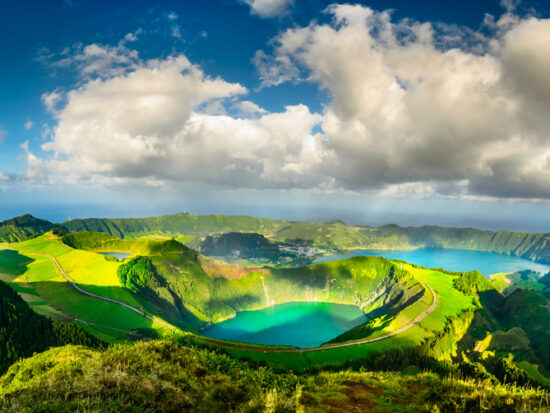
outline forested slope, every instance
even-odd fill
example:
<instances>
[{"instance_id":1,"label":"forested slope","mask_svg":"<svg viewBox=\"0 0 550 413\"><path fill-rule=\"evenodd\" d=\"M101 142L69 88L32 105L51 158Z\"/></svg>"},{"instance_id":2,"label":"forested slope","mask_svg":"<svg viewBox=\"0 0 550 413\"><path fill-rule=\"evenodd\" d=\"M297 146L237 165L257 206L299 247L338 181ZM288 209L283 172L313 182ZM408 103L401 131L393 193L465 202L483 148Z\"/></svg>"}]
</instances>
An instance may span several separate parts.
<instances>
[{"instance_id":1,"label":"forested slope","mask_svg":"<svg viewBox=\"0 0 550 413\"><path fill-rule=\"evenodd\" d=\"M0 223L0 241L14 242L24 240L44 233L52 229L56 225L46 220L38 219L28 214L17 217L1 222Z\"/></svg>"},{"instance_id":2,"label":"forested slope","mask_svg":"<svg viewBox=\"0 0 550 413\"><path fill-rule=\"evenodd\" d=\"M96 338L90 335L77 326L59 322L55 322L34 312L24 300L12 289L0 280L0 373L7 369L11 364L20 358L29 356L36 352L43 351L53 346L58 346L68 344L79 344L89 346L99 347L103 344Z\"/></svg>"}]
</instances>

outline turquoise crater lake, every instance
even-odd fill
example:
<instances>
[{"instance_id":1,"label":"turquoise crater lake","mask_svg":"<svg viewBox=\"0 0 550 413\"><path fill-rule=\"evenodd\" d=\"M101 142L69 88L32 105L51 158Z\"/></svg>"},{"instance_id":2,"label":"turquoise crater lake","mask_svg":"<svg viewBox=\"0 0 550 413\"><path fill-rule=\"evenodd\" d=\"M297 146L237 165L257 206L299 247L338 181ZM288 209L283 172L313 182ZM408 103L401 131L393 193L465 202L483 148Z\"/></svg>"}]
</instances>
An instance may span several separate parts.
<instances>
[{"instance_id":1,"label":"turquoise crater lake","mask_svg":"<svg viewBox=\"0 0 550 413\"><path fill-rule=\"evenodd\" d=\"M510 273L523 270L532 270L544 274L550 271L550 266L545 264L535 262L518 257L501 254L470 250L433 248L421 248L412 250L358 250L350 251L344 255L333 255L322 257L313 262L318 263L359 256L381 256L388 259L397 259L405 261L429 268L441 268L451 271L459 271L463 272L476 270L487 276L496 273Z\"/></svg>"},{"instance_id":2,"label":"turquoise crater lake","mask_svg":"<svg viewBox=\"0 0 550 413\"><path fill-rule=\"evenodd\" d=\"M262 310L238 312L235 317L208 327L201 332L202 335L218 339L266 345L286 345L304 348L315 347L327 342L348 330L354 327L365 323L368 319L358 307L351 305L336 304L320 302L291 302L283 304L275 305Z\"/></svg>"}]
</instances>

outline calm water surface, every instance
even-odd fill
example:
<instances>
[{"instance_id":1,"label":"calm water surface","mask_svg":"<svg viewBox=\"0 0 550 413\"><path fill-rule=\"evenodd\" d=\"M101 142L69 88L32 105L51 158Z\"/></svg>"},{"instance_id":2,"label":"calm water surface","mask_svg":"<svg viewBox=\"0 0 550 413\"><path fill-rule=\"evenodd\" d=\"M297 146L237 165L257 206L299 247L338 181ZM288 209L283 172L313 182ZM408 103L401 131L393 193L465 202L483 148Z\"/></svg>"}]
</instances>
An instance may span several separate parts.
<instances>
[{"instance_id":1,"label":"calm water surface","mask_svg":"<svg viewBox=\"0 0 550 413\"><path fill-rule=\"evenodd\" d=\"M99 252L99 254L110 256L117 258L119 260L125 259L126 258L132 255L132 254L124 252Z\"/></svg>"},{"instance_id":2,"label":"calm water surface","mask_svg":"<svg viewBox=\"0 0 550 413\"><path fill-rule=\"evenodd\" d=\"M314 261L314 263L326 262L330 261L358 256L381 256L390 259L398 259L402 260L429 268L443 268L450 271L466 271L477 270L485 275L503 272L514 272L529 269L544 274L550 271L550 266L548 265L532 261L517 257L500 254L477 251L454 249L424 248L412 250L354 250L345 255L334 255L322 257Z\"/></svg>"},{"instance_id":3,"label":"calm water surface","mask_svg":"<svg viewBox=\"0 0 550 413\"><path fill-rule=\"evenodd\" d=\"M350 329L366 322L367 318L357 306L316 302L292 302L273 306L262 310L240 312L233 318L211 326L202 331L201 334L213 338L259 344L280 345L288 345L300 347L316 347L332 339Z\"/></svg>"}]
</instances>

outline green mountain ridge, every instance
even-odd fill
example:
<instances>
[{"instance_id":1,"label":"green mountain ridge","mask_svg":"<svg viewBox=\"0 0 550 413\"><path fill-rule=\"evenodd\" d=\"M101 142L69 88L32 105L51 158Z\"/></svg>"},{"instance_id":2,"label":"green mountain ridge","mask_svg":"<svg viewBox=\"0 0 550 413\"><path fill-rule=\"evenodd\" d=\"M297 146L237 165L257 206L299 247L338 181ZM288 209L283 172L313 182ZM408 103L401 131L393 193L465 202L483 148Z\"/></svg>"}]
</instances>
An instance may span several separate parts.
<instances>
[{"instance_id":1,"label":"green mountain ridge","mask_svg":"<svg viewBox=\"0 0 550 413\"><path fill-rule=\"evenodd\" d=\"M56 226L56 225L46 220L36 218L29 214L25 214L11 219L0 222L0 241L9 242L17 242L37 236L49 231Z\"/></svg>"},{"instance_id":2,"label":"green mountain ridge","mask_svg":"<svg viewBox=\"0 0 550 413\"><path fill-rule=\"evenodd\" d=\"M132 238L144 235L185 236L189 237L188 242L210 236L216 239L223 234L236 232L260 234L273 243L281 242L320 248L335 248L344 250L354 248L379 248L400 249L424 247L470 249L512 255L550 264L550 233L536 233L505 231L496 232L471 228L452 228L436 226L410 227L401 227L392 224L379 227L368 227L347 225L340 221L300 222L253 217L214 215L201 216L184 213L143 218L101 218L76 219L59 224L55 224L26 215L0 223L0 240L11 242L29 238L45 232L56 226L61 226L71 232L91 231L102 232L121 238ZM201 245L195 242L191 246Z\"/></svg>"}]
</instances>

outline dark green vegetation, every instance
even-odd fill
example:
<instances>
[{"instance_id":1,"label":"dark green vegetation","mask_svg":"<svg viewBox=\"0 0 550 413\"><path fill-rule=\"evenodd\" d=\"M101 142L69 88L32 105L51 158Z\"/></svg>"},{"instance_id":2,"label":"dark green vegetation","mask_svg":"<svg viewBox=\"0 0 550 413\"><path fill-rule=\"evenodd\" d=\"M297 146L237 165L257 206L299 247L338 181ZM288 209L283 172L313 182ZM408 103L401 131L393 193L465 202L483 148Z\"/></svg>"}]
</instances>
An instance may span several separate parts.
<instances>
[{"instance_id":1,"label":"dark green vegetation","mask_svg":"<svg viewBox=\"0 0 550 413\"><path fill-rule=\"evenodd\" d=\"M473 313L463 317L469 326L459 341L462 361L479 377L483 377L488 370L500 380L514 381L520 384L536 381L547 386L549 382L536 374L528 374L530 370L541 372L548 377L550 373L550 291L547 287L540 290L535 282L536 289L522 288L515 286L513 282L506 290L507 294L500 294L492 283L473 272L464 274L455 281L455 285L476 298L477 310ZM517 364L525 366L531 365L533 369L527 367L526 371L518 369ZM524 281L520 275L517 282L524 287L529 284L521 284Z\"/></svg>"},{"instance_id":2,"label":"dark green vegetation","mask_svg":"<svg viewBox=\"0 0 550 413\"><path fill-rule=\"evenodd\" d=\"M135 293L145 290L152 290L162 286L162 280L156 272L156 270L149 257L138 256L121 265L117 270L117 274L121 285Z\"/></svg>"},{"instance_id":3,"label":"dark green vegetation","mask_svg":"<svg viewBox=\"0 0 550 413\"><path fill-rule=\"evenodd\" d=\"M201 242L200 251L206 255L215 256L232 256L246 258L256 258L277 255L279 251L278 245L272 243L262 235L254 233L249 233L229 232L215 238L208 236Z\"/></svg>"},{"instance_id":4,"label":"dark green vegetation","mask_svg":"<svg viewBox=\"0 0 550 413\"><path fill-rule=\"evenodd\" d=\"M550 287L550 272L549 272L538 280L538 282L542 284L546 287Z\"/></svg>"},{"instance_id":5,"label":"dark green vegetation","mask_svg":"<svg viewBox=\"0 0 550 413\"><path fill-rule=\"evenodd\" d=\"M297 375L291 372L277 372L265 367L258 367L215 352L182 346L174 341L154 341L132 345L117 345L101 351L72 346L53 349L17 363L0 379L0 410L18 412L68 412L72 411L133 412L179 412L183 411L212 412L226 411L259 412L329 411L334 412L368 411L389 412L400 411L483 412L543 411L548 408L547 395L544 391L450 377L442 378L432 373L420 373L417 368L409 367L401 374L345 371L339 372L314 372Z\"/></svg>"},{"instance_id":6,"label":"dark green vegetation","mask_svg":"<svg viewBox=\"0 0 550 413\"><path fill-rule=\"evenodd\" d=\"M58 346L68 344L77 344L95 347L102 346L100 341L75 325L58 322L53 322L49 319L35 313L23 299L11 288L0 280L0 374L4 372L11 364L21 358L30 356L34 353L46 350L53 346Z\"/></svg>"},{"instance_id":7,"label":"dark green vegetation","mask_svg":"<svg viewBox=\"0 0 550 413\"><path fill-rule=\"evenodd\" d=\"M202 254L209 256L222 257L233 262L239 262L242 260L248 260L256 263L271 264L283 264L296 266L301 263L309 264L308 260L301 256L298 250L289 245L278 242L271 242L263 235L255 233L228 232L217 236L206 236L204 240L200 243L199 249Z\"/></svg>"},{"instance_id":8,"label":"dark green vegetation","mask_svg":"<svg viewBox=\"0 0 550 413\"><path fill-rule=\"evenodd\" d=\"M17 217L1 222L0 223L0 241L14 242L24 240L44 233L50 230L56 226L47 220L38 219L28 214Z\"/></svg>"}]
</instances>

